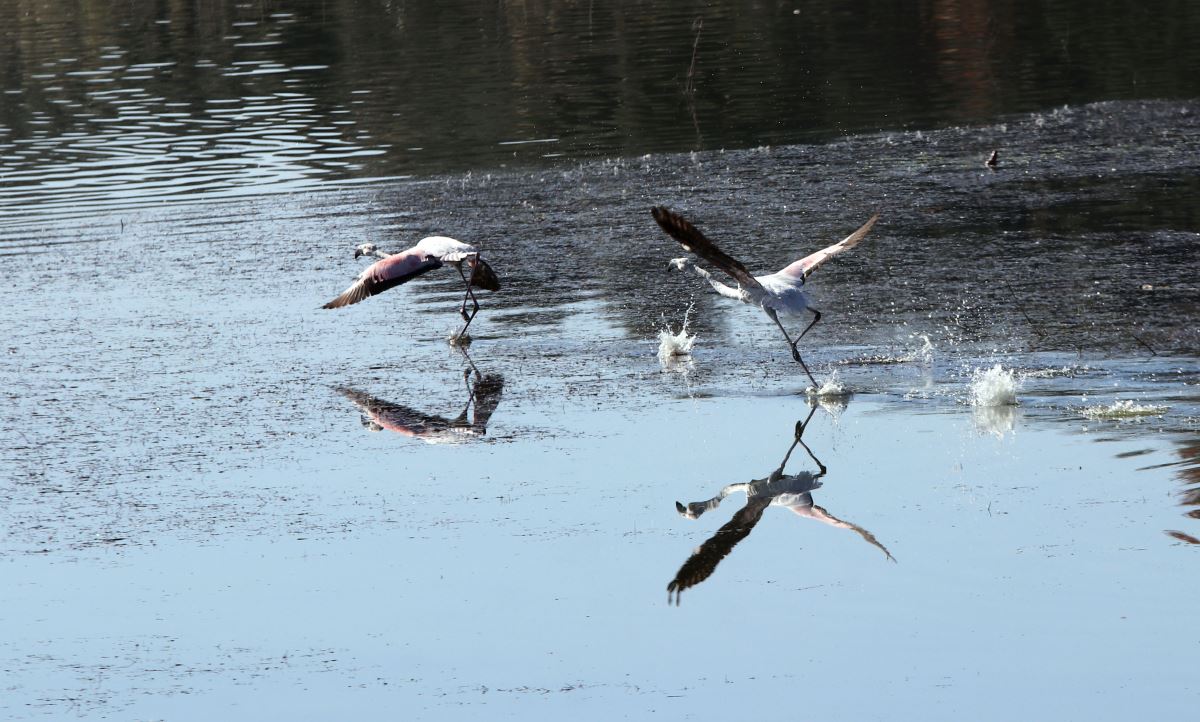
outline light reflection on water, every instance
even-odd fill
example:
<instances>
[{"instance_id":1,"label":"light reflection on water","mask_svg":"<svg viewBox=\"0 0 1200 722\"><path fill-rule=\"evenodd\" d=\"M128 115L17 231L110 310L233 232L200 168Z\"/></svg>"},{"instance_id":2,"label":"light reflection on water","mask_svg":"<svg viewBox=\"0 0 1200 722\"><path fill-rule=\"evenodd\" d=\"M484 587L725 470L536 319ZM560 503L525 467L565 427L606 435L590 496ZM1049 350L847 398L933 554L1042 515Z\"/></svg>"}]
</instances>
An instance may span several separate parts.
<instances>
[{"instance_id":1,"label":"light reflection on water","mask_svg":"<svg viewBox=\"0 0 1200 722\"><path fill-rule=\"evenodd\" d=\"M1200 63L1200 50L1185 40L1200 30L1200 12L1190 5L1131 19L1122 8L1095 9L1092 3L1038 3L1022 12L986 4L938 3L928 9L874 2L754 5L683 0L645 5L549 2L537 12L516 3L481 4L463 0L426 5L320 0L192 5L80 3L79 7L1 0L0 16L0 213L46 213L102 204L131 207L189 195L211 197L295 190L339 180L381 178L644 154L822 141L859 133L994 122L1006 115L1111 99L1196 97L1200 89L1190 68Z\"/></svg>"},{"instance_id":2,"label":"light reflection on water","mask_svg":"<svg viewBox=\"0 0 1200 722\"><path fill-rule=\"evenodd\" d=\"M345 177L362 168L361 159L385 152L362 135L347 106L330 106L307 93L305 75L330 70L326 65L290 64L266 57L218 62L205 58L187 60L169 54L164 61L125 64L129 49L111 45L100 48L102 65L93 69L80 57L53 57L54 42L43 44L39 72L30 75L28 87L10 94L7 116L21 118L24 132L17 136L10 127L0 138L0 221L17 222L34 207L38 213L75 212L93 206L139 206L188 194L214 198L305 188L325 177ZM295 18L287 12L242 26L269 39ZM233 48L273 49L281 41L242 42L243 34L223 38ZM51 27L42 28L46 39L54 38ZM285 77L275 82L262 79L276 75Z\"/></svg>"}]
</instances>

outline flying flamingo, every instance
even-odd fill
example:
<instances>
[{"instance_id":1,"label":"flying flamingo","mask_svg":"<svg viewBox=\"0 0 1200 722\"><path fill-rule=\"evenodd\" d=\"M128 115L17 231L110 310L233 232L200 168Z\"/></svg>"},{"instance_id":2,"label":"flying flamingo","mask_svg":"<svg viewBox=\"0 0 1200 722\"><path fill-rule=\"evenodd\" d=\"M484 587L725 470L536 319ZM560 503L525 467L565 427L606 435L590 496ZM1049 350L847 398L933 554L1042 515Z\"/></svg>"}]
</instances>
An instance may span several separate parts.
<instances>
[{"instance_id":1,"label":"flying flamingo","mask_svg":"<svg viewBox=\"0 0 1200 722\"><path fill-rule=\"evenodd\" d=\"M706 580L737 544L749 535L769 506L782 506L799 516L813 519L837 528L852 530L894 562L894 558L872 533L857 524L838 518L814 502L812 492L822 486L821 477L826 476L827 470L801 438L816 409L814 405L805 420L796 424L793 442L778 467L765 478L724 486L713 499L686 504L676 503L676 510L683 518L694 519L717 507L726 496L739 491L746 493L746 504L732 518L699 547L684 563L668 586L668 600L678 604L683 591ZM795 474L784 474L784 469L797 444L802 446L819 469L817 473L802 471Z\"/></svg>"},{"instance_id":2,"label":"flying flamingo","mask_svg":"<svg viewBox=\"0 0 1200 722\"><path fill-rule=\"evenodd\" d=\"M792 263L776 273L756 277L751 275L744 265L722 251L687 220L667 208L659 206L652 208L652 215L661 228L686 249L720 269L736 282L736 288L720 282L706 270L697 266L686 258L677 258L670 261L668 268L682 270L690 268L705 279L722 296L761 307L782 331L795 359L802 367L814 386L818 384L801 357L797 347L800 340L821 318L821 313L809 305L803 287L808 276L830 258L857 245L878 220L879 214L873 215L863 226L841 241ZM798 316L807 310L815 317L794 341L779 319L778 314Z\"/></svg>"},{"instance_id":3,"label":"flying flamingo","mask_svg":"<svg viewBox=\"0 0 1200 722\"><path fill-rule=\"evenodd\" d=\"M385 253L369 242L355 248L355 258L365 255L381 258L365 270L346 291L322 307L326 309L341 308L355 303L399 285L448 263L456 267L467 288L459 311L466 324L451 340L455 344L461 342L468 327L480 308L471 287L495 291L500 289L498 277L488 263L482 259L476 247L449 237L434 236L423 239L410 249L394 254ZM463 270L464 261L471 270L469 279ZM472 309L468 314L467 305L468 299L473 303Z\"/></svg>"}]
</instances>

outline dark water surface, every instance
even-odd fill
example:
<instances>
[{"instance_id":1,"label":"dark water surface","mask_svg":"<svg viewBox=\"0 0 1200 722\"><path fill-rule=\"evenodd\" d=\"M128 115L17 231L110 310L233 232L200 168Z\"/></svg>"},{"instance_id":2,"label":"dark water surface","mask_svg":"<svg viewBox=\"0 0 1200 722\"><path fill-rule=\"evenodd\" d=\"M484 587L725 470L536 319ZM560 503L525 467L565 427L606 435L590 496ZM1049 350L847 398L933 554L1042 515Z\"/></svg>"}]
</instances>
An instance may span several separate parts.
<instances>
[{"instance_id":1,"label":"dark water surface","mask_svg":"<svg viewBox=\"0 0 1200 722\"><path fill-rule=\"evenodd\" d=\"M1087 2L774 2L752 3L666 2L403 3L339 0L180 3L34 2L0 1L0 213L38 212L97 203L136 204L185 194L217 196L296 189L324 182L555 163L559 160L811 142L860 133L987 123L1005 115L1106 100L1198 98L1200 6L1187 1L1104 5Z\"/></svg>"},{"instance_id":2,"label":"dark water surface","mask_svg":"<svg viewBox=\"0 0 1200 722\"><path fill-rule=\"evenodd\" d=\"M1196 706L1193 564L1200 546L1200 384L1198 306L1200 127L1193 5L1166 3L1149 10L1087 4L924 3L909 11L884 3L693 5L323 3L47 5L0 0L0 329L0 555L7 580L0 594L0 712L5 719L796 719L1190 719ZM810 295L826 317L800 345L815 373L848 393L813 398L773 325L755 308L731 305L665 265L680 252L648 216L654 203L679 208L755 272L767 272L850 232L877 210L883 217L864 243L813 275ZM363 268L350 251L368 239L394 250L435 232L481 243L504 288L484 296L468 358L447 346L462 291L455 275L432 275L340 312L319 310ZM657 332L687 315L697 344L690 358L660 364ZM694 520L674 506L718 498ZM689 94L695 18L704 17Z\"/></svg>"}]
</instances>

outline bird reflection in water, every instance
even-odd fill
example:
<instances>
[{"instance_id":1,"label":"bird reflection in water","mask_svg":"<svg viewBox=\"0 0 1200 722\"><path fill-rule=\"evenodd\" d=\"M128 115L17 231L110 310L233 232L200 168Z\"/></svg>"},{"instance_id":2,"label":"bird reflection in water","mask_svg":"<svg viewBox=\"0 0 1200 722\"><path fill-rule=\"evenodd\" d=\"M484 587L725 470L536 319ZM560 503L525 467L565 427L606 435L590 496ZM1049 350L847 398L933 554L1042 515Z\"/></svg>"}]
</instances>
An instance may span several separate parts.
<instances>
[{"instance_id":1,"label":"bird reflection in water","mask_svg":"<svg viewBox=\"0 0 1200 722\"><path fill-rule=\"evenodd\" d=\"M1200 519L1200 440L1190 439L1180 443L1177 452L1181 460L1173 463L1178 467L1177 475L1184 487L1179 493L1180 504L1186 508L1191 508L1184 514L1191 519ZM1166 534L1179 541L1195 545L1200 545L1200 538L1192 534L1177 530L1165 530Z\"/></svg>"},{"instance_id":2,"label":"bird reflection in water","mask_svg":"<svg viewBox=\"0 0 1200 722\"><path fill-rule=\"evenodd\" d=\"M355 404L362 415L361 423L371 431L389 430L430 443L456 443L478 438L486 434L489 421L501 399L504 383L503 376L498 374L483 374L472 364L462 373L467 394L467 400L461 412L454 418L426 413L401 404L390 402L353 388L341 387L336 390Z\"/></svg>"},{"instance_id":3,"label":"bird reflection in water","mask_svg":"<svg viewBox=\"0 0 1200 722\"><path fill-rule=\"evenodd\" d=\"M736 492L744 492L747 497L745 505L709 539L696 549L681 567L668 586L668 599L678 605L682 592L706 580L738 543L748 536L769 506L782 506L800 516L817 520L835 527L852 530L894 562L894 558L871 532L853 523L841 519L814 503L811 492L822 486L821 479L828 471L801 438L818 407L813 406L805 420L796 424L793 442L778 467L765 478L726 486L714 497L706 501L694 502L685 505L676 501L677 513L692 520L718 507L724 498ZM803 447L818 468L818 472L804 471L793 474L784 474L784 469L797 445Z\"/></svg>"}]
</instances>

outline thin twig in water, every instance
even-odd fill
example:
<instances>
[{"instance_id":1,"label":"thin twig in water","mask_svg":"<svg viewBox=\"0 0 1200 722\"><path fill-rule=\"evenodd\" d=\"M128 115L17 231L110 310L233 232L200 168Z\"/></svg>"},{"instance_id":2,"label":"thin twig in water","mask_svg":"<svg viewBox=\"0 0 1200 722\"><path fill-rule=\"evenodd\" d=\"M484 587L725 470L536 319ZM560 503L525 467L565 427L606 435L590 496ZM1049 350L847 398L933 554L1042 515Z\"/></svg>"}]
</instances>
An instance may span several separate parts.
<instances>
[{"instance_id":1,"label":"thin twig in water","mask_svg":"<svg viewBox=\"0 0 1200 722\"><path fill-rule=\"evenodd\" d=\"M1148 350L1153 356L1157 356L1159 354L1151 346L1135 333L1130 331L1131 336L1142 346Z\"/></svg>"},{"instance_id":2,"label":"thin twig in water","mask_svg":"<svg viewBox=\"0 0 1200 722\"><path fill-rule=\"evenodd\" d=\"M687 81L685 87L685 94L690 97L694 95L695 91L695 74L698 51L698 46L703 22L703 18L697 18L692 25L696 33L693 48L693 53L687 76Z\"/></svg>"},{"instance_id":3,"label":"thin twig in water","mask_svg":"<svg viewBox=\"0 0 1200 722\"><path fill-rule=\"evenodd\" d=\"M1032 319L1025 310L1023 305L1018 301L1016 306L1039 339L1044 338L1046 335ZM1004 281L1006 287L1012 299L1016 300L1016 292L1008 282Z\"/></svg>"}]
</instances>

